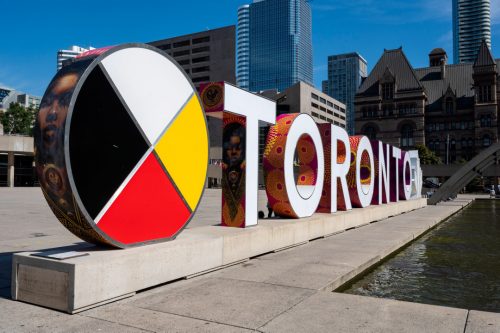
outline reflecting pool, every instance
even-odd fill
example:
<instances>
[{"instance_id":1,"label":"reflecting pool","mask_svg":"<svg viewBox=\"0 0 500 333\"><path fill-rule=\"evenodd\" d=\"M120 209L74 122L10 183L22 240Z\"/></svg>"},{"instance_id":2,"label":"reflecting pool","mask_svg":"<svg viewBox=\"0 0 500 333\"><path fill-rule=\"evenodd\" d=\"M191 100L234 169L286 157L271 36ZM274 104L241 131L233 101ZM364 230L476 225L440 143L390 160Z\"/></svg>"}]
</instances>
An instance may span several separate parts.
<instances>
[{"instance_id":1,"label":"reflecting pool","mask_svg":"<svg viewBox=\"0 0 500 333\"><path fill-rule=\"evenodd\" d=\"M420 238L365 276L348 287L344 292L354 294L463 308L488 311L500 312L500 200L476 200L471 205Z\"/></svg>"}]
</instances>

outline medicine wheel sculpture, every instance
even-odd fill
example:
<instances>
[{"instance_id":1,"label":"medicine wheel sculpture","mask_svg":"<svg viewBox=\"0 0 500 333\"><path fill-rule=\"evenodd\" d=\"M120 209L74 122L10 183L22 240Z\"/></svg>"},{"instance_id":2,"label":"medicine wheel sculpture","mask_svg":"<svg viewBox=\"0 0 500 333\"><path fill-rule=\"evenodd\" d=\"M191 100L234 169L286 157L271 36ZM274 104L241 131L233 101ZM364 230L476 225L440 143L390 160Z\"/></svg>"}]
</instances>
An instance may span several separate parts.
<instances>
[{"instance_id":1,"label":"medicine wheel sculpture","mask_svg":"<svg viewBox=\"0 0 500 333\"><path fill-rule=\"evenodd\" d=\"M184 228L194 214L201 199L205 185L208 165L208 134L205 116L195 89L190 80L180 67L164 53L150 46L141 44L128 44L120 46L91 51L60 70L51 82L43 98L35 126L35 154L36 168L42 190L51 208L62 224L75 234L86 241L123 248L140 244L172 239Z\"/></svg>"}]
</instances>

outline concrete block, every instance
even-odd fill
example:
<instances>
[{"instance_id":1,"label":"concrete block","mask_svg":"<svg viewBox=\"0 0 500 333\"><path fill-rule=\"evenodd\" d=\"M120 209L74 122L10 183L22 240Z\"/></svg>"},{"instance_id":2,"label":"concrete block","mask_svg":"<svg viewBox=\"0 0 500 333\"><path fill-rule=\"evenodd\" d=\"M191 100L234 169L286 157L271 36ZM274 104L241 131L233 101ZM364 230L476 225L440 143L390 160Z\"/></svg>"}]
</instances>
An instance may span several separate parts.
<instances>
[{"instance_id":1,"label":"concrete block","mask_svg":"<svg viewBox=\"0 0 500 333\"><path fill-rule=\"evenodd\" d=\"M273 319L259 330L263 332L347 332L426 332L463 332L467 314L467 310L427 305L375 298L325 292L319 292L299 304L290 310Z\"/></svg>"},{"instance_id":2,"label":"concrete block","mask_svg":"<svg viewBox=\"0 0 500 333\"><path fill-rule=\"evenodd\" d=\"M330 235L336 233L341 232L347 229L346 224L346 220L348 217L350 213L342 211L339 211L334 214L333 213L331 218L325 218L324 229L324 235Z\"/></svg>"},{"instance_id":3,"label":"concrete block","mask_svg":"<svg viewBox=\"0 0 500 333\"><path fill-rule=\"evenodd\" d=\"M466 326L465 333L495 333L500 332L500 314L496 313L470 310Z\"/></svg>"},{"instance_id":4,"label":"concrete block","mask_svg":"<svg viewBox=\"0 0 500 333\"><path fill-rule=\"evenodd\" d=\"M174 292L166 294L159 294L149 297L145 305L146 300L142 300L140 307L160 312L168 313L251 329L255 329L312 295L314 291L305 289L280 286L275 285L220 278L221 279L208 279L203 283L188 289L184 289L182 293Z\"/></svg>"},{"instance_id":5,"label":"concrete block","mask_svg":"<svg viewBox=\"0 0 500 333\"><path fill-rule=\"evenodd\" d=\"M376 206L333 214L319 214L303 219L271 219L261 220L258 226L244 229L215 226L205 226L184 230L175 241L122 250L105 250L87 247L84 243L68 249L89 252L89 256L60 261L31 256L32 252L15 254L13 258L12 293L14 299L28 302L72 313L131 295L137 291L177 279L202 273L273 251L299 245L329 234L372 222L374 218L386 218L396 210L405 211L426 205L424 200ZM334 273L338 270L348 277L358 271L344 272L344 266L351 266L352 260L346 258L345 262L335 263L331 261L316 263L319 267L309 267L312 271L318 270L318 279L311 288L322 288L335 285L338 279ZM391 251L413 237L412 231L406 235L401 232L401 242L392 243L392 248L379 241L371 245L377 248L377 254L357 262L358 257L354 254L354 261L358 266L363 267ZM273 278L293 286L305 286L306 280L314 278L304 273L304 277L289 280L285 275ZM387 234L396 235L397 231L387 229ZM358 240L351 238L349 246ZM322 277L321 271L330 272ZM371 246L367 241L362 246Z\"/></svg>"},{"instance_id":6,"label":"concrete block","mask_svg":"<svg viewBox=\"0 0 500 333\"><path fill-rule=\"evenodd\" d=\"M70 272L66 271L59 271L22 264L18 264L16 280L15 298L34 304L46 304L51 308L66 311L68 306L69 294Z\"/></svg>"},{"instance_id":7,"label":"concrete block","mask_svg":"<svg viewBox=\"0 0 500 333\"><path fill-rule=\"evenodd\" d=\"M145 246L123 250L104 250L96 248L83 248L79 250L91 255L60 261L31 256L31 253L15 254L13 258L13 279L12 287L13 299L20 300L73 313L105 302L129 295L140 290L222 265L222 239L214 237L191 235L187 229L176 241ZM54 287L50 280L63 281L61 273L68 279L68 290L66 302L64 306L60 303L62 286ZM42 277L34 270L21 270L29 266L44 269ZM41 295L49 295L52 297L28 297L24 290ZM57 298L57 302L51 301Z\"/></svg>"}]
</instances>

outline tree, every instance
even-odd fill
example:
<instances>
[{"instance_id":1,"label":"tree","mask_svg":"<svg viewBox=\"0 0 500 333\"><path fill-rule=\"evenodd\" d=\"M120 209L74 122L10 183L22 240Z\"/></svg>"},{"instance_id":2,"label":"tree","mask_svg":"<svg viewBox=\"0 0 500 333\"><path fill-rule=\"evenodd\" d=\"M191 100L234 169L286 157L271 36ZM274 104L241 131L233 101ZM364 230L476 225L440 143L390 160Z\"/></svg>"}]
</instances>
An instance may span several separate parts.
<instances>
[{"instance_id":1,"label":"tree","mask_svg":"<svg viewBox=\"0 0 500 333\"><path fill-rule=\"evenodd\" d=\"M35 118L36 110L31 107L26 108L18 103L12 103L6 111L5 111L1 117L1 122L3 126L4 130L4 134L13 134L28 135L32 135Z\"/></svg>"},{"instance_id":2,"label":"tree","mask_svg":"<svg viewBox=\"0 0 500 333\"><path fill-rule=\"evenodd\" d=\"M419 155L421 164L426 165L431 165L442 164L442 162L440 158L432 151L427 147L427 146L419 144L421 145L415 145L418 150Z\"/></svg>"}]
</instances>

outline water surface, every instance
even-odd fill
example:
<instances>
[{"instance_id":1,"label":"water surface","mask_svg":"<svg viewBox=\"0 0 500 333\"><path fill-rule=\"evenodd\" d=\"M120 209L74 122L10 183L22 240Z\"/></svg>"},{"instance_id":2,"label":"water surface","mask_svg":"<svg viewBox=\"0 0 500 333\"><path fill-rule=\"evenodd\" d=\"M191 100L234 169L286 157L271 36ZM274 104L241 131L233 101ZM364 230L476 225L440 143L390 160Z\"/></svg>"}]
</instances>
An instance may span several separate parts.
<instances>
[{"instance_id":1,"label":"water surface","mask_svg":"<svg viewBox=\"0 0 500 333\"><path fill-rule=\"evenodd\" d=\"M401 252L379 266L375 270L356 282L343 292L354 294L463 308L488 311L500 312L500 201L492 200L477 200L468 207L423 236Z\"/></svg>"}]
</instances>

